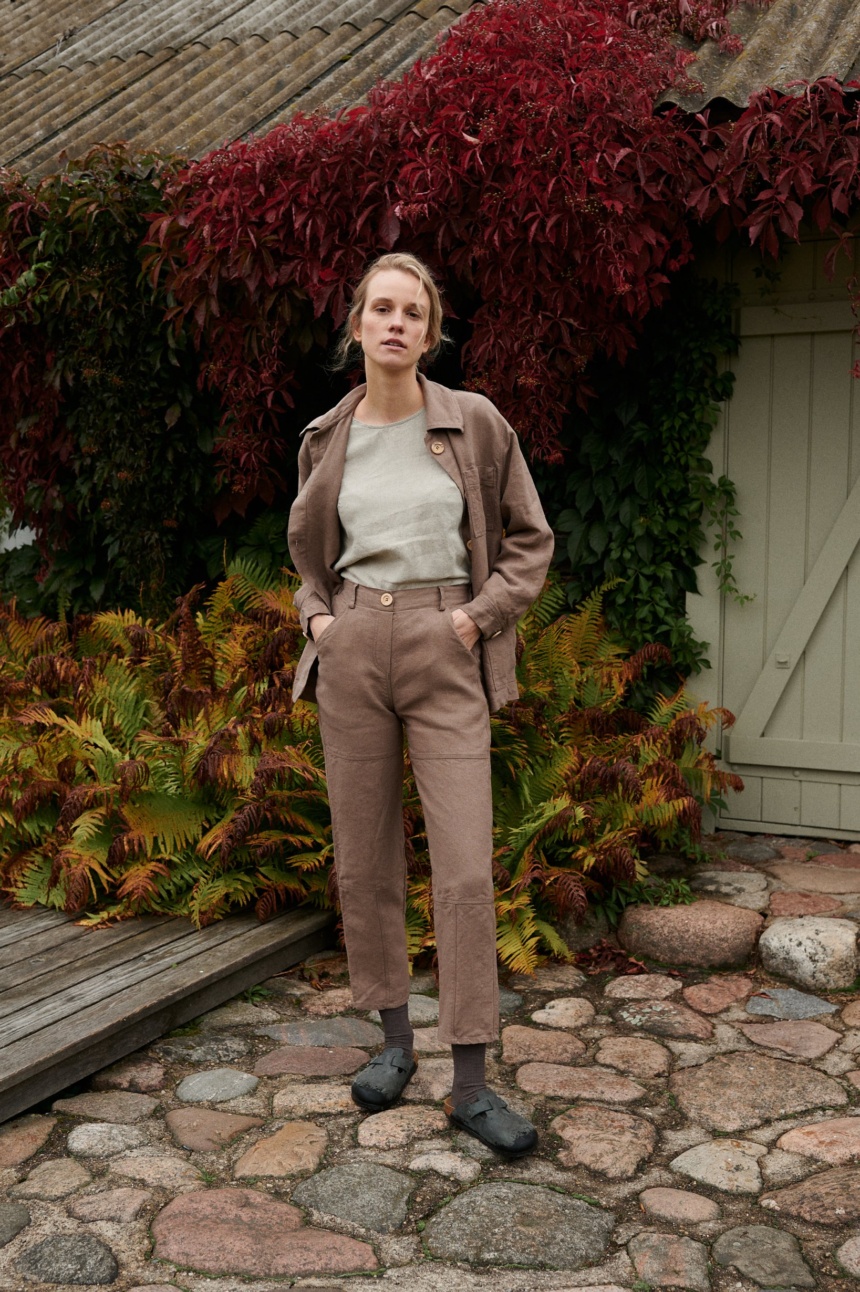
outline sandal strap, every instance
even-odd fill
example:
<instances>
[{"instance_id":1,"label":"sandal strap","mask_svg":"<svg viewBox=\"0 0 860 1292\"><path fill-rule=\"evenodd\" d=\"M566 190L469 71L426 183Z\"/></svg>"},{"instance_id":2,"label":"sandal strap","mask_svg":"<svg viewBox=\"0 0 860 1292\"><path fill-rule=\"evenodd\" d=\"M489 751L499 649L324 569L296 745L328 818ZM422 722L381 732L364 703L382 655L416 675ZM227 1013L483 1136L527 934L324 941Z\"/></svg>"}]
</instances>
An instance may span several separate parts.
<instances>
[{"instance_id":1,"label":"sandal strap","mask_svg":"<svg viewBox=\"0 0 860 1292\"><path fill-rule=\"evenodd\" d=\"M408 1071L413 1065L414 1059L403 1050L399 1048L385 1049L378 1055L371 1059L368 1067L394 1068L401 1072Z\"/></svg>"},{"instance_id":2,"label":"sandal strap","mask_svg":"<svg viewBox=\"0 0 860 1292\"><path fill-rule=\"evenodd\" d=\"M461 1115L468 1117L472 1117L481 1114L499 1109L505 1109L509 1106L503 1099L492 1092L487 1092L487 1094L480 1097L472 1103L466 1106Z\"/></svg>"}]
</instances>

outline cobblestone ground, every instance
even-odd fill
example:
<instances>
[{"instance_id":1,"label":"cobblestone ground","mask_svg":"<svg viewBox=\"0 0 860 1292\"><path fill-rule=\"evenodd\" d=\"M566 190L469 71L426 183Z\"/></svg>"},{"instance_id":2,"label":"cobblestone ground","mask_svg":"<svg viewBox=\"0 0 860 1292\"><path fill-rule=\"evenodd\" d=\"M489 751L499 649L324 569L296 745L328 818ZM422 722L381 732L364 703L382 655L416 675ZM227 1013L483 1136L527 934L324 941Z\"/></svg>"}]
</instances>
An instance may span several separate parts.
<instances>
[{"instance_id":1,"label":"cobblestone ground","mask_svg":"<svg viewBox=\"0 0 860 1292\"><path fill-rule=\"evenodd\" d=\"M372 1280L405 1292L684 1288L699 1292L753 1289L856 1289L860 1280L860 1015L856 951L860 898L860 851L802 840L722 835L708 842L712 863L691 872L702 899L690 907L642 909L626 917L619 934L632 954L656 956L647 973L584 975L570 966L548 965L533 978L512 977L502 991L503 1032L489 1062L492 1085L541 1129L537 1154L512 1164L449 1127L440 1105L451 1084L451 1063L437 1035L433 976L416 974L411 1002L421 1066L400 1107L368 1117L351 1105L348 1082L382 1039L373 1017L352 1010L344 959L330 954L277 978L92 1078L86 1089L0 1127L0 1289L111 1287L120 1292L271 1292L284 1287L352 1289Z\"/></svg>"}]
</instances>

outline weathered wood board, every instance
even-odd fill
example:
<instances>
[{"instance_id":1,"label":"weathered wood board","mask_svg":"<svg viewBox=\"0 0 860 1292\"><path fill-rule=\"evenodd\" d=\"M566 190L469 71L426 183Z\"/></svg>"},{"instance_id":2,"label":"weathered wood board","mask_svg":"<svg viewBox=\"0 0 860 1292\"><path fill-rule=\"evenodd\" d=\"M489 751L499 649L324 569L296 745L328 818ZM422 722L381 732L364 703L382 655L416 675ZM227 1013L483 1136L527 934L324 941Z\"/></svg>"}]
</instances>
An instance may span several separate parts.
<instances>
[{"instance_id":1,"label":"weathered wood board","mask_svg":"<svg viewBox=\"0 0 860 1292\"><path fill-rule=\"evenodd\" d=\"M187 920L148 916L103 929L84 929L63 913L43 910L13 911L0 907L0 1122L10 1118L278 972L333 943L333 923L330 913L303 911L285 913L262 925L252 916L233 916L196 931Z\"/></svg>"}]
</instances>

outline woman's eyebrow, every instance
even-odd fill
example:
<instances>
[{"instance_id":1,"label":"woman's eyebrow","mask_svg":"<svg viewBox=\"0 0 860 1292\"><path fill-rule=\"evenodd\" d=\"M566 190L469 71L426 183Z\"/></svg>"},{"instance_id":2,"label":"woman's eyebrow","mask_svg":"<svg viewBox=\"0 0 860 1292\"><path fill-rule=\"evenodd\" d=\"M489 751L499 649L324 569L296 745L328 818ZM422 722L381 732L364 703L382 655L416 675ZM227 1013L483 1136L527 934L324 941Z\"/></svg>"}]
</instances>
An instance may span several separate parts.
<instances>
[{"instance_id":1,"label":"woman's eyebrow","mask_svg":"<svg viewBox=\"0 0 860 1292\"><path fill-rule=\"evenodd\" d=\"M370 303L371 307L379 304L390 305L394 303L391 298L383 297L372 297ZM414 308L419 310L422 314L426 312L426 308L417 300L409 304L409 308Z\"/></svg>"}]
</instances>

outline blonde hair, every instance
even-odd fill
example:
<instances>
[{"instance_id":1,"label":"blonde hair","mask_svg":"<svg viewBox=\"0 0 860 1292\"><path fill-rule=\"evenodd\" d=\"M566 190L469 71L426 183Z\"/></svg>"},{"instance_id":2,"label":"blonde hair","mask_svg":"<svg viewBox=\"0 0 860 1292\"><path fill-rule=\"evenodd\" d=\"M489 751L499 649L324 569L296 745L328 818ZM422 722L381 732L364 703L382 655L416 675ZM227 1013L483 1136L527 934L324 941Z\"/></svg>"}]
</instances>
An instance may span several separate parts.
<instances>
[{"instance_id":1,"label":"blonde hair","mask_svg":"<svg viewBox=\"0 0 860 1292\"><path fill-rule=\"evenodd\" d=\"M443 308L439 290L428 267L417 257L409 253L394 252L381 255L368 267L355 289L348 315L335 348L332 367L336 369L351 368L361 355L361 348L354 336L354 330L360 319L366 302L370 280L379 272L385 270L400 270L413 275L427 291L430 303L427 331L430 345L424 357L428 361L436 357L443 343L449 339L443 331Z\"/></svg>"}]
</instances>

